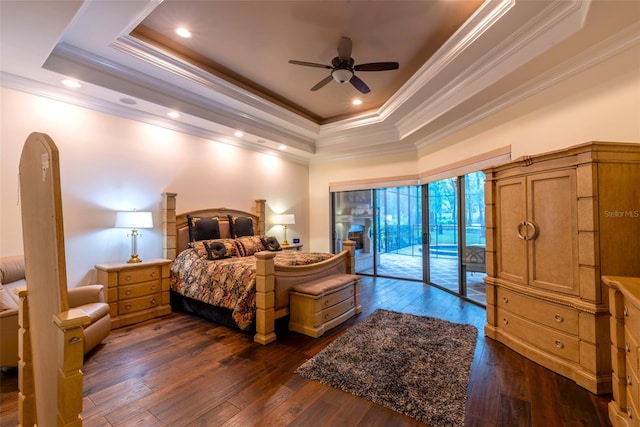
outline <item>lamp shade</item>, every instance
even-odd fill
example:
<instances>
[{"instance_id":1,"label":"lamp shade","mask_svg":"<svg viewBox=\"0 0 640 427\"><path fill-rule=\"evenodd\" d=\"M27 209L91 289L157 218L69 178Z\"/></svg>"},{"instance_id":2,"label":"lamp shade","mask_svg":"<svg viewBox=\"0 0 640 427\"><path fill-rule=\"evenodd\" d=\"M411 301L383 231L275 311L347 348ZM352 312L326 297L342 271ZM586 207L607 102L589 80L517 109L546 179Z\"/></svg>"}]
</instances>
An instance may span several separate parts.
<instances>
[{"instance_id":1,"label":"lamp shade","mask_svg":"<svg viewBox=\"0 0 640 427\"><path fill-rule=\"evenodd\" d=\"M116 219L115 227L120 228L138 229L141 228L153 228L152 212L132 211L126 211L124 212L117 212Z\"/></svg>"},{"instance_id":2,"label":"lamp shade","mask_svg":"<svg viewBox=\"0 0 640 427\"><path fill-rule=\"evenodd\" d=\"M274 224L283 225L288 225L295 224L295 215L293 214L283 214L279 215L276 215L272 217L272 221Z\"/></svg>"}]
</instances>

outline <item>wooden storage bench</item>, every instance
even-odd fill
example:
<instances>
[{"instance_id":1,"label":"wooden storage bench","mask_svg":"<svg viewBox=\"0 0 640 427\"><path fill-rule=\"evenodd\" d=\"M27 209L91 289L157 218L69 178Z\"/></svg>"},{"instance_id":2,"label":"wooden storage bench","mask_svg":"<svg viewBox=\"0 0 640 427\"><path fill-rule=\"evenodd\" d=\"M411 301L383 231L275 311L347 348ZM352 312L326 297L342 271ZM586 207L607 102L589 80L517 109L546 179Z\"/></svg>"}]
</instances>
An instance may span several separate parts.
<instances>
[{"instance_id":1,"label":"wooden storage bench","mask_svg":"<svg viewBox=\"0 0 640 427\"><path fill-rule=\"evenodd\" d=\"M342 323L354 315L361 312L361 307L359 301L359 289L360 277L352 274L343 274L337 273L326 277L292 287L290 291L290 318L289 329L315 338L321 336L326 331Z\"/></svg>"}]
</instances>

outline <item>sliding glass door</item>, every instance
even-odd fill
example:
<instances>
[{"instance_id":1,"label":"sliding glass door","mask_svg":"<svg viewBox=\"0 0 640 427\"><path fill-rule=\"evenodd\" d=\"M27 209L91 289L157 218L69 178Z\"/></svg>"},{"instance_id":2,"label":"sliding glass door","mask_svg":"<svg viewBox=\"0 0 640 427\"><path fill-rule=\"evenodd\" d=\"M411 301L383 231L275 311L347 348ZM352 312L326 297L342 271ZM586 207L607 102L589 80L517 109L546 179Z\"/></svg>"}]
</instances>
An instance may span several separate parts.
<instances>
[{"instance_id":1,"label":"sliding glass door","mask_svg":"<svg viewBox=\"0 0 640 427\"><path fill-rule=\"evenodd\" d=\"M420 186L408 186L337 192L332 193L333 223L333 247L335 252L342 251L342 243L346 238L356 242L356 272L360 274L424 281L483 304L487 303L483 280L485 272L484 175L481 171L475 173L445 179Z\"/></svg>"},{"instance_id":2,"label":"sliding glass door","mask_svg":"<svg viewBox=\"0 0 640 427\"><path fill-rule=\"evenodd\" d=\"M460 289L459 268L459 227L458 212L459 206L457 178L451 178L427 184L428 216L429 231L428 238L428 256L429 272L428 281L459 294Z\"/></svg>"},{"instance_id":3,"label":"sliding glass door","mask_svg":"<svg viewBox=\"0 0 640 427\"><path fill-rule=\"evenodd\" d=\"M400 187L340 192L332 192L333 214L333 243L334 253L342 250L342 243L346 238L356 242L356 272L358 273L417 280L422 281L422 217L421 187L417 186Z\"/></svg>"},{"instance_id":4,"label":"sliding glass door","mask_svg":"<svg viewBox=\"0 0 640 427\"><path fill-rule=\"evenodd\" d=\"M486 304L486 294L483 279L485 275L485 234L484 211L484 173L476 172L467 175L445 179L427 184L425 192L428 196L426 205L428 228L428 253L427 282L480 303Z\"/></svg>"},{"instance_id":5,"label":"sliding glass door","mask_svg":"<svg viewBox=\"0 0 640 427\"><path fill-rule=\"evenodd\" d=\"M382 276L418 280L423 280L422 265L422 213L421 186L405 186L401 187L375 189L376 211L375 222L376 249L378 254L376 268L376 274Z\"/></svg>"}]
</instances>

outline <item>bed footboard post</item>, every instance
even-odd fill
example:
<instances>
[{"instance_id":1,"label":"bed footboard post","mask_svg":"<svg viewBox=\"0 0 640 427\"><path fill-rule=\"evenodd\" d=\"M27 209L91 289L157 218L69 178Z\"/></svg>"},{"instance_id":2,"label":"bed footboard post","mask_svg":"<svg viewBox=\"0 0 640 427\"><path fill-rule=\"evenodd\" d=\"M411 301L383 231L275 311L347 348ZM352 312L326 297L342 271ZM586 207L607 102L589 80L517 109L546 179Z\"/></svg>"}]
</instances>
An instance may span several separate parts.
<instances>
[{"instance_id":1,"label":"bed footboard post","mask_svg":"<svg viewBox=\"0 0 640 427\"><path fill-rule=\"evenodd\" d=\"M347 259L347 273L351 274L355 274L355 251L356 241L346 240L344 242L343 240L343 245L344 249L348 249L350 254L348 258Z\"/></svg>"},{"instance_id":2,"label":"bed footboard post","mask_svg":"<svg viewBox=\"0 0 640 427\"><path fill-rule=\"evenodd\" d=\"M275 253L264 251L255 254L256 260L256 294L255 298L256 302L256 333L254 337L254 341L264 345L272 342L276 340L275 329L275 298L274 261Z\"/></svg>"}]
</instances>

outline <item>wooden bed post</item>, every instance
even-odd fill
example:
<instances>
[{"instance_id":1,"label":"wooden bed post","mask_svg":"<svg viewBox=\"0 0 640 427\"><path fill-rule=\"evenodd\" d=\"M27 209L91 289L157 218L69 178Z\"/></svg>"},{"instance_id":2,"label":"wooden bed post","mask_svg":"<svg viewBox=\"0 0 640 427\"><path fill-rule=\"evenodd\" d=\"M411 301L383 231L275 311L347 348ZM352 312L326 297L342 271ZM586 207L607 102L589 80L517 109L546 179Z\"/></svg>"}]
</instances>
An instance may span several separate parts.
<instances>
[{"instance_id":1,"label":"wooden bed post","mask_svg":"<svg viewBox=\"0 0 640 427\"><path fill-rule=\"evenodd\" d=\"M163 250L163 258L174 260L177 255L177 239L176 216L176 199L177 193L163 192L162 195L162 204Z\"/></svg>"},{"instance_id":2,"label":"wooden bed post","mask_svg":"<svg viewBox=\"0 0 640 427\"><path fill-rule=\"evenodd\" d=\"M351 274L355 274L355 251L356 241L346 240L344 241L343 242L343 248L349 250L350 255L347 260L347 273Z\"/></svg>"},{"instance_id":3,"label":"wooden bed post","mask_svg":"<svg viewBox=\"0 0 640 427\"><path fill-rule=\"evenodd\" d=\"M256 334L253 341L265 345L276 340L275 329L275 293L274 262L275 252L266 252L260 252L255 254L256 260L256 315Z\"/></svg>"},{"instance_id":4,"label":"wooden bed post","mask_svg":"<svg viewBox=\"0 0 640 427\"><path fill-rule=\"evenodd\" d=\"M257 233L254 234L261 236L266 234L265 218L265 207L266 199L255 199L256 207L256 215L258 216Z\"/></svg>"}]
</instances>

